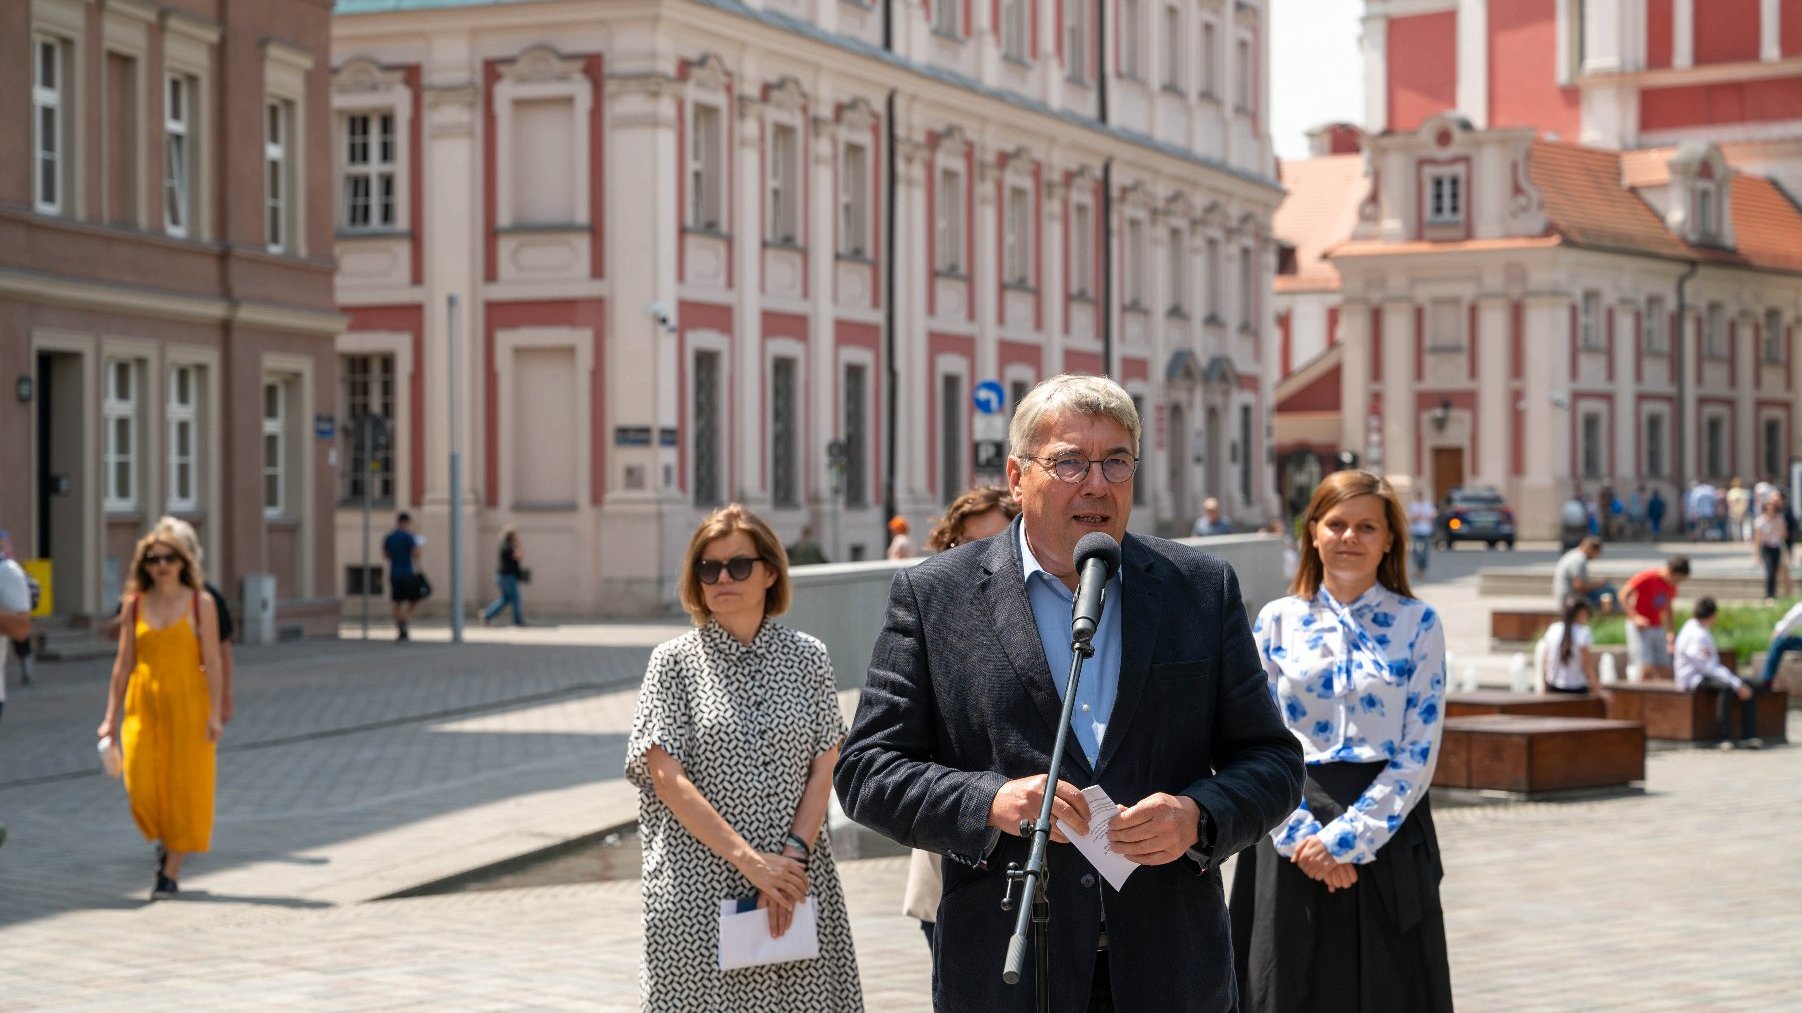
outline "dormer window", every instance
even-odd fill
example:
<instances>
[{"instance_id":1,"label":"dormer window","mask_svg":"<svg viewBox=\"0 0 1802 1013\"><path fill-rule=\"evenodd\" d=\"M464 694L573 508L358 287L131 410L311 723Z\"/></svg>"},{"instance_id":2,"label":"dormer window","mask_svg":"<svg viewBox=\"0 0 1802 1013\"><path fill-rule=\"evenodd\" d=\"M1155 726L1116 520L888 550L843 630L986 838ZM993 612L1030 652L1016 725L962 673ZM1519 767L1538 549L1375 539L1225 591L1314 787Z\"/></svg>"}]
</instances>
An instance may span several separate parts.
<instances>
[{"instance_id":1,"label":"dormer window","mask_svg":"<svg viewBox=\"0 0 1802 1013\"><path fill-rule=\"evenodd\" d=\"M1693 199L1695 210L1696 233L1698 240L1710 240L1716 238L1719 232L1718 193L1716 185L1713 181L1699 181L1695 183Z\"/></svg>"},{"instance_id":2,"label":"dormer window","mask_svg":"<svg viewBox=\"0 0 1802 1013\"><path fill-rule=\"evenodd\" d=\"M1432 170L1425 176L1428 189L1426 208L1426 224L1430 226L1462 225L1465 219L1463 174L1461 170Z\"/></svg>"}]
</instances>

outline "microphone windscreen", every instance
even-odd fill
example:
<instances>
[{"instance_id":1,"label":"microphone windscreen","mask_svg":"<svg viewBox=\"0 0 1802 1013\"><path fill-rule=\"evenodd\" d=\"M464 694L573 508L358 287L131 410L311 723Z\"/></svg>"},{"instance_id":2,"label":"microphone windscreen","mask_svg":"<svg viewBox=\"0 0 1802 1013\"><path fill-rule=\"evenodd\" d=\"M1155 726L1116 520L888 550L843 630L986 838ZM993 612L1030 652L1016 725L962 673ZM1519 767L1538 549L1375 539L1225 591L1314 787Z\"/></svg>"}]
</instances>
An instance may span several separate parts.
<instances>
[{"instance_id":1,"label":"microphone windscreen","mask_svg":"<svg viewBox=\"0 0 1802 1013\"><path fill-rule=\"evenodd\" d=\"M1108 533L1096 531L1083 536L1076 544L1073 557L1074 566L1079 573L1090 559L1098 558L1103 561L1110 576L1118 570L1121 560L1121 550L1119 544Z\"/></svg>"}]
</instances>

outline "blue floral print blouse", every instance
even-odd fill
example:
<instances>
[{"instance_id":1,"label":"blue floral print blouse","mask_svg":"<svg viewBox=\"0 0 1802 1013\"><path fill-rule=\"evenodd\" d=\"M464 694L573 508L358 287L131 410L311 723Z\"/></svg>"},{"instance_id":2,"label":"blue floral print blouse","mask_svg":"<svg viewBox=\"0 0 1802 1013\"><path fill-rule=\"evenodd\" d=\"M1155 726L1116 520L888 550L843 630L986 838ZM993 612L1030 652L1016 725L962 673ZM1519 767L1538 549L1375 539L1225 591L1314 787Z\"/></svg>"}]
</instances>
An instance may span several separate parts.
<instances>
[{"instance_id":1,"label":"blue floral print blouse","mask_svg":"<svg viewBox=\"0 0 1802 1013\"><path fill-rule=\"evenodd\" d=\"M1265 605L1252 628L1273 697L1287 724L1301 742L1307 764L1387 761L1387 767L1343 815L1322 827L1305 802L1271 835L1279 854L1289 858L1305 839L1318 835L1336 860L1361 864L1371 863L1427 790L1437 761L1443 722L1446 669L1443 627L1432 607L1376 584L1348 605L1336 602L1323 586L1312 598L1289 596Z\"/></svg>"}]
</instances>

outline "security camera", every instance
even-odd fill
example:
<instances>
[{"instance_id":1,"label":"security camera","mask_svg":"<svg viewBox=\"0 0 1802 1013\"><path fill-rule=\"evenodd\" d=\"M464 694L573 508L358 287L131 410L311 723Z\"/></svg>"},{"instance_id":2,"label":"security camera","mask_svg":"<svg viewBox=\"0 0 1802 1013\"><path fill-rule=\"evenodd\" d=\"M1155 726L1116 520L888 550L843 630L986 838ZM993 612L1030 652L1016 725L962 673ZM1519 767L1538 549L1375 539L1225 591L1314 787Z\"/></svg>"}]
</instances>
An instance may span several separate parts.
<instances>
[{"instance_id":1,"label":"security camera","mask_svg":"<svg viewBox=\"0 0 1802 1013\"><path fill-rule=\"evenodd\" d=\"M1568 407L1570 402L1567 394L1561 390L1555 390L1550 393L1550 399L1552 404L1555 408L1562 409Z\"/></svg>"},{"instance_id":2,"label":"security camera","mask_svg":"<svg viewBox=\"0 0 1802 1013\"><path fill-rule=\"evenodd\" d=\"M674 315L666 305L659 301L653 301L647 307L647 312L664 331L674 334L677 330L677 323Z\"/></svg>"}]
</instances>

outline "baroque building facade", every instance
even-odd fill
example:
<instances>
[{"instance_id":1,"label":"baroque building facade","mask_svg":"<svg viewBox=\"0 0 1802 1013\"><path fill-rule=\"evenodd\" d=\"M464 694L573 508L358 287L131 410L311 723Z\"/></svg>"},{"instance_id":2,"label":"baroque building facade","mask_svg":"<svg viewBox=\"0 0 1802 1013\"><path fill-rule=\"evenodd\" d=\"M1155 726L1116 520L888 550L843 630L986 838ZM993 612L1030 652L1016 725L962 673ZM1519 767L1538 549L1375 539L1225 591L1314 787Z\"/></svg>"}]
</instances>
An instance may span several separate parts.
<instances>
[{"instance_id":1,"label":"baroque building facade","mask_svg":"<svg viewBox=\"0 0 1802 1013\"><path fill-rule=\"evenodd\" d=\"M387 443L341 445L337 551L346 587L362 579L361 482L382 510L410 509L427 535L427 572L447 566L450 449L462 450L469 577L486 573L501 529L515 525L528 549L537 606L566 614L645 613L669 607L682 550L698 519L719 503L739 499L768 516L786 541L811 525L832 560L881 557L888 516L923 526L971 482L1000 474L996 428L1032 383L1065 370L1111 374L1134 395L1146 420L1133 529L1184 533L1209 494L1247 525L1275 512L1263 351L1271 319L1272 215L1280 198L1268 139L1267 14L1263 3L912 0L864 6L839 0L457 3L339 0L334 21L333 148L338 181L338 303L350 322L339 343L342 414L391 418ZM984 380L1002 387L987 419L972 404Z\"/></svg>"}]
</instances>

